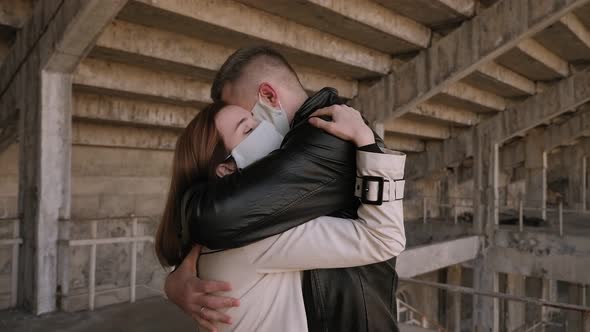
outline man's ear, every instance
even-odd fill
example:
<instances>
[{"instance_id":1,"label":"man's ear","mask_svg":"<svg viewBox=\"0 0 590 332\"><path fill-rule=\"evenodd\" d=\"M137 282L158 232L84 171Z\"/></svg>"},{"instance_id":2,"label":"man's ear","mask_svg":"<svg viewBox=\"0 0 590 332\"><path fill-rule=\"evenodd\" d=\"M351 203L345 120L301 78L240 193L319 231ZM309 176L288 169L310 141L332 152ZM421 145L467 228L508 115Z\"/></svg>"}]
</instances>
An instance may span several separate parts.
<instances>
[{"instance_id":1,"label":"man's ear","mask_svg":"<svg viewBox=\"0 0 590 332\"><path fill-rule=\"evenodd\" d=\"M216 175L221 178L227 175L232 174L237 171L237 166L234 160L232 159L231 159L227 161L220 164L216 167Z\"/></svg>"},{"instance_id":2,"label":"man's ear","mask_svg":"<svg viewBox=\"0 0 590 332\"><path fill-rule=\"evenodd\" d=\"M265 82L263 82L259 87L259 93L265 103L271 106L276 108L280 107L278 95L276 91L269 83Z\"/></svg>"}]
</instances>

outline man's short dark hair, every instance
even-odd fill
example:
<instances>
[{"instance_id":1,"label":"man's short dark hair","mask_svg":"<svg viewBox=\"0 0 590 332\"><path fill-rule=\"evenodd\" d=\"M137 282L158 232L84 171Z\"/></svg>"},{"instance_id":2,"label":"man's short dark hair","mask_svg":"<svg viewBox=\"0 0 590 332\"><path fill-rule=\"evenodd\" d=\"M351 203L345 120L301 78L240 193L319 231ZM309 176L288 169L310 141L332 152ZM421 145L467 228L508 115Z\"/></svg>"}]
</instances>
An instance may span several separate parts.
<instances>
[{"instance_id":1,"label":"man's short dark hair","mask_svg":"<svg viewBox=\"0 0 590 332\"><path fill-rule=\"evenodd\" d=\"M224 88L228 83L232 83L239 79L243 73L245 68L255 60L262 57L268 65L280 67L288 69L294 76L298 80L297 74L281 53L271 48L264 46L256 46L252 47L241 48L236 51L230 56L226 60L217 73L211 88L211 97L214 102L222 99L222 92Z\"/></svg>"}]
</instances>

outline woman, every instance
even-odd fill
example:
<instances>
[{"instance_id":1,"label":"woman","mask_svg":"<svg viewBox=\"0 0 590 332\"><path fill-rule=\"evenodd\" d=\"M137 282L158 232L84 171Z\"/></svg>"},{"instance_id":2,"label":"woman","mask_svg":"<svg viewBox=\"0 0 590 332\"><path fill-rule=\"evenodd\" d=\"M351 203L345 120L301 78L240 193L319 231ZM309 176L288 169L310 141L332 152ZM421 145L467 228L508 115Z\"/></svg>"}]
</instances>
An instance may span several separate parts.
<instances>
[{"instance_id":1,"label":"woman","mask_svg":"<svg viewBox=\"0 0 590 332\"><path fill-rule=\"evenodd\" d=\"M231 326L219 326L220 330L245 331L307 331L307 326L301 284L301 271L309 269L357 266L381 262L399 254L405 246L405 237L399 200L377 205L360 204L357 220L328 217L317 218L283 233L240 248L221 251L203 250L198 267L201 278L230 281L234 289L227 295L241 299L240 307L227 310L234 322ZM237 170L235 159L241 145L264 128L269 128L267 123L260 124L249 111L230 105L212 104L200 113L187 127L177 142L174 160L172 182L166 209L158 231L156 249L161 262L164 266L177 265L182 261L182 253L188 248L181 248L177 234L181 223L179 218L180 198L189 185L197 181L214 181ZM314 116L332 116L332 123L316 118L310 119L310 123L342 139L350 140L360 147L375 143L373 133L364 123L358 112L346 107L320 109ZM359 175L382 177L386 180L401 178L403 174L403 162L399 168L401 155L393 153L374 153L359 151L357 155L357 167Z\"/></svg>"}]
</instances>

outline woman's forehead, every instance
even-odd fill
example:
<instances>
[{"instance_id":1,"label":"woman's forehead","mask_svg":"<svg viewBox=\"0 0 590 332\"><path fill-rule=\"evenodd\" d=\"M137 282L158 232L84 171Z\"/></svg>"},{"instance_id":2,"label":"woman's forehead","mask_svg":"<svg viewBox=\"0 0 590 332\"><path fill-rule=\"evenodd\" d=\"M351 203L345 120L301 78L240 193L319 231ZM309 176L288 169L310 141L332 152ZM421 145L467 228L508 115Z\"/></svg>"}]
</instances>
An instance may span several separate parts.
<instances>
[{"instance_id":1,"label":"woman's forehead","mask_svg":"<svg viewBox=\"0 0 590 332\"><path fill-rule=\"evenodd\" d=\"M244 122L244 119L248 119L253 117L251 112L241 107L233 105L228 105L219 111L215 119L216 126L223 136L235 131L241 122Z\"/></svg>"}]
</instances>

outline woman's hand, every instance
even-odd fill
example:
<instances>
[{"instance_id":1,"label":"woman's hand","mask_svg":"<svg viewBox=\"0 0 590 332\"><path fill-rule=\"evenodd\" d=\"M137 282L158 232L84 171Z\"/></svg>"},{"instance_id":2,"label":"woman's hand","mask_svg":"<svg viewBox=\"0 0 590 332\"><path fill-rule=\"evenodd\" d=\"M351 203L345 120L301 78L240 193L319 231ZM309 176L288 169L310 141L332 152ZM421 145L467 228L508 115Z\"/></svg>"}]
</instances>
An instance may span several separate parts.
<instances>
[{"instance_id":1,"label":"woman's hand","mask_svg":"<svg viewBox=\"0 0 590 332\"><path fill-rule=\"evenodd\" d=\"M174 303L189 315L196 321L202 330L213 332L217 331L215 324L219 322L227 324L231 324L231 317L221 312L222 309L239 306L239 300L235 299L211 294L211 293L231 290L231 286L225 282L202 280L197 277L196 266L200 252L200 246L195 246L177 269L166 278L164 289L168 299Z\"/></svg>"},{"instance_id":2,"label":"woman's hand","mask_svg":"<svg viewBox=\"0 0 590 332\"><path fill-rule=\"evenodd\" d=\"M334 105L329 107L323 108L318 110L311 115L309 119L310 124L327 132L341 139L353 142L357 147L361 147L367 145L375 143L374 135L372 131L365 123L360 113L351 107L344 105ZM325 121L318 116L327 116L331 117L332 121Z\"/></svg>"}]
</instances>

